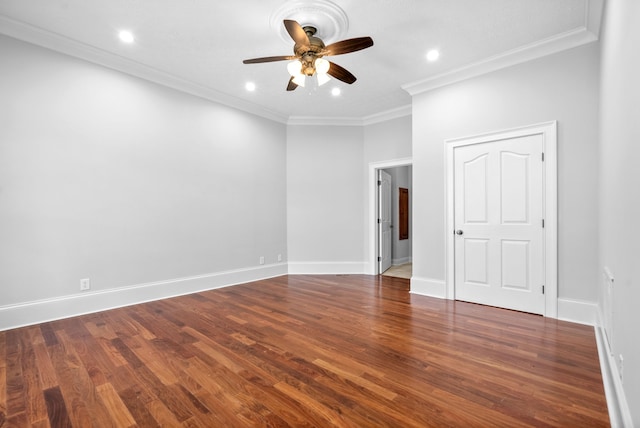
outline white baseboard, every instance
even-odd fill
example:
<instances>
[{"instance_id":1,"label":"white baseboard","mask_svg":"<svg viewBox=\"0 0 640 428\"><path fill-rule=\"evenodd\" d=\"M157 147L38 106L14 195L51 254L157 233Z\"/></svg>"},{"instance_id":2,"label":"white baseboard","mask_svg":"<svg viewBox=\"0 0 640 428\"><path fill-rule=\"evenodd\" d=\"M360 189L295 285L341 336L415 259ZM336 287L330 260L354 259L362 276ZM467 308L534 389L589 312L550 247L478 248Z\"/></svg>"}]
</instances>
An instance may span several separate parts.
<instances>
[{"instance_id":1,"label":"white baseboard","mask_svg":"<svg viewBox=\"0 0 640 428\"><path fill-rule=\"evenodd\" d=\"M597 304L593 302L569 299L561 298L557 298L558 306L558 319L593 326L597 324Z\"/></svg>"},{"instance_id":2,"label":"white baseboard","mask_svg":"<svg viewBox=\"0 0 640 428\"><path fill-rule=\"evenodd\" d=\"M412 257L403 257L405 258L393 259L392 260L392 265L394 266L406 264L412 262Z\"/></svg>"},{"instance_id":3,"label":"white baseboard","mask_svg":"<svg viewBox=\"0 0 640 428\"><path fill-rule=\"evenodd\" d=\"M290 262L288 264L288 273L291 274L368 274L368 263L362 262Z\"/></svg>"},{"instance_id":4,"label":"white baseboard","mask_svg":"<svg viewBox=\"0 0 640 428\"><path fill-rule=\"evenodd\" d=\"M28 302L0 307L0 331L11 329L34 324L81 315L157 300L269 278L287 274L287 263L281 263L257 267L168 280L141 284L100 291L93 291L55 298Z\"/></svg>"},{"instance_id":5,"label":"white baseboard","mask_svg":"<svg viewBox=\"0 0 640 428\"><path fill-rule=\"evenodd\" d=\"M605 337L605 333L602 325L602 314L598 309L596 326L594 327L601 370L611 426L613 428L629 428L634 426L629 406L627 401L619 371L613 354Z\"/></svg>"},{"instance_id":6,"label":"white baseboard","mask_svg":"<svg viewBox=\"0 0 640 428\"><path fill-rule=\"evenodd\" d=\"M410 293L445 299L446 297L446 284L444 280L438 280L427 278L421 278L413 276L410 281Z\"/></svg>"}]
</instances>

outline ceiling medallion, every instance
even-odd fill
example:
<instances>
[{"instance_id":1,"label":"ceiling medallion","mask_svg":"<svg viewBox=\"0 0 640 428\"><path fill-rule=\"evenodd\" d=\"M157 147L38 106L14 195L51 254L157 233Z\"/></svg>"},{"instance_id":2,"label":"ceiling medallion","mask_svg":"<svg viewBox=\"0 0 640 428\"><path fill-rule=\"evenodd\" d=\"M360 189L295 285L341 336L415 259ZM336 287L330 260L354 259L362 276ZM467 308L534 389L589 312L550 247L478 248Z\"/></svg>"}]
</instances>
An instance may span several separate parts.
<instances>
[{"instance_id":1,"label":"ceiling medallion","mask_svg":"<svg viewBox=\"0 0 640 428\"><path fill-rule=\"evenodd\" d=\"M283 41L290 45L291 38L283 24L283 20L287 19L296 21L303 27L309 26L317 29L315 36L321 39L328 44L342 38L346 35L348 28L348 19L345 12L338 6L334 3L328 0L304 0L300 1L287 1L270 16L270 25L280 36Z\"/></svg>"}]
</instances>

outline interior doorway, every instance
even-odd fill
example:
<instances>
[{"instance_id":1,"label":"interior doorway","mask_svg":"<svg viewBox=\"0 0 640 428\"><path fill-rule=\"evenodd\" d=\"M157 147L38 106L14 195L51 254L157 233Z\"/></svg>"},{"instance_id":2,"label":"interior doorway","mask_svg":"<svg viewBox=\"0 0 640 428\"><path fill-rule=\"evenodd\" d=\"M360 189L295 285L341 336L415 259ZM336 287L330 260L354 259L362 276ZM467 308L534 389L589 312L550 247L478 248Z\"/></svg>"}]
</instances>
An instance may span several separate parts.
<instances>
[{"instance_id":1,"label":"interior doorway","mask_svg":"<svg viewBox=\"0 0 640 428\"><path fill-rule=\"evenodd\" d=\"M413 232L411 223L412 189L412 164L410 158L382 163L370 164L370 171L371 185L369 218L371 223L370 234L370 241L371 273L406 278L411 278L412 262L412 238ZM388 198L380 197L387 190ZM384 184L385 180L380 177L388 177L388 183Z\"/></svg>"}]
</instances>

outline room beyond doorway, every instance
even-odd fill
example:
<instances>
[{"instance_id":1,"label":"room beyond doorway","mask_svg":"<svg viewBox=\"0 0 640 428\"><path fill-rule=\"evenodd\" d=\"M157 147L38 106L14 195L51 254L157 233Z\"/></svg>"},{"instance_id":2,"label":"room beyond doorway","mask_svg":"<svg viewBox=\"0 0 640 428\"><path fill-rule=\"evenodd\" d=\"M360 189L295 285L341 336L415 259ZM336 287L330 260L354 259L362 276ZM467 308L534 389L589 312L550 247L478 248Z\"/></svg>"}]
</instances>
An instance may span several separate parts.
<instances>
[{"instance_id":1,"label":"room beyond doorway","mask_svg":"<svg viewBox=\"0 0 640 428\"><path fill-rule=\"evenodd\" d=\"M407 279L411 279L412 273L412 263L410 262L404 264L392 266L384 272L383 271L382 275L392 277L402 278Z\"/></svg>"},{"instance_id":2,"label":"room beyond doorway","mask_svg":"<svg viewBox=\"0 0 640 428\"><path fill-rule=\"evenodd\" d=\"M370 230L369 239L370 247L371 274L381 274L391 266L403 265L412 262L412 228L411 224L412 186L412 159L397 159L399 160L369 164L370 190ZM383 171L391 175L391 200L386 208L381 206L381 200L379 192L379 171ZM381 240L380 219L380 213L386 211L392 213L392 223L391 228L392 232L384 236L391 237L391 245ZM387 257L390 252L391 263L386 263L383 270L380 262L383 255ZM406 226L401 227L402 218L406 219ZM402 199L405 203L405 209L401 211ZM387 244L384 250L382 244Z\"/></svg>"}]
</instances>

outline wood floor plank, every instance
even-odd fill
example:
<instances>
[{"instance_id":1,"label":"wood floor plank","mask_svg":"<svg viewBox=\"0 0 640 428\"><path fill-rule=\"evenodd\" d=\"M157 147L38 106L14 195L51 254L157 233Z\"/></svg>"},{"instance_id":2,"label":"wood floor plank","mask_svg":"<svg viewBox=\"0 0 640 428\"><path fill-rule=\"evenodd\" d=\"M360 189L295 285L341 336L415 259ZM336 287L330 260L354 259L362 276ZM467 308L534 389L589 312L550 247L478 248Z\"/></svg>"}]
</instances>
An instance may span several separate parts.
<instances>
[{"instance_id":1,"label":"wood floor plank","mask_svg":"<svg viewBox=\"0 0 640 428\"><path fill-rule=\"evenodd\" d=\"M6 382L4 385L6 396L7 420L20 415L26 415L26 407L25 380L23 376L21 361L21 337L23 330L19 329L7 332L6 337L7 337L5 354L6 356L5 364L6 370Z\"/></svg>"},{"instance_id":2,"label":"wood floor plank","mask_svg":"<svg viewBox=\"0 0 640 428\"><path fill-rule=\"evenodd\" d=\"M41 391L46 388L41 381L40 372L37 365L36 354L31 343L42 344L40 330L36 327L28 327L23 330L21 349L22 347L21 357L22 369L24 382L26 407L27 417L32 424L38 424L48 420L47 407Z\"/></svg>"},{"instance_id":3,"label":"wood floor plank","mask_svg":"<svg viewBox=\"0 0 640 428\"><path fill-rule=\"evenodd\" d=\"M140 399L135 388L131 388L117 392L117 395L126 409L134 423L140 426L149 427L160 426L149 410L146 402ZM113 385L110 385L114 392ZM103 387L103 384L98 387Z\"/></svg>"},{"instance_id":4,"label":"wood floor plank","mask_svg":"<svg viewBox=\"0 0 640 428\"><path fill-rule=\"evenodd\" d=\"M72 426L62 394L59 387L55 387L44 390L43 393L47 407L51 427L59 427L64 428Z\"/></svg>"},{"instance_id":5,"label":"wood floor plank","mask_svg":"<svg viewBox=\"0 0 640 428\"><path fill-rule=\"evenodd\" d=\"M136 337L122 339L128 346L131 344L130 348L145 366L149 368L160 381L166 385L170 385L178 382L180 368L174 368L174 359L167 358L165 354L156 350L151 341L147 341L142 338Z\"/></svg>"},{"instance_id":6,"label":"wood floor plank","mask_svg":"<svg viewBox=\"0 0 640 428\"><path fill-rule=\"evenodd\" d=\"M149 413L158 424L160 426L164 427L168 427L179 426L179 423L175 416L158 398L145 404L145 406ZM142 427L147 425L142 425L145 420L137 420ZM126 391L125 394L126 397Z\"/></svg>"},{"instance_id":7,"label":"wood floor plank","mask_svg":"<svg viewBox=\"0 0 640 428\"><path fill-rule=\"evenodd\" d=\"M110 383L105 383L96 387L97 394L100 398L117 426L122 427L128 427L136 424L135 420L123 402L121 398Z\"/></svg>"},{"instance_id":8,"label":"wood floor plank","mask_svg":"<svg viewBox=\"0 0 640 428\"><path fill-rule=\"evenodd\" d=\"M58 384L56 373L51 363L51 360L44 343L33 343L33 349L35 356L36 364L40 378L42 389L48 389L57 386Z\"/></svg>"},{"instance_id":9,"label":"wood floor plank","mask_svg":"<svg viewBox=\"0 0 640 428\"><path fill-rule=\"evenodd\" d=\"M295 401L299 403L299 405L311 411L314 416L312 423L317 426L332 426L357 427L357 424L344 418L337 412L329 407L324 405L311 396L286 382L280 382L275 385L276 390L284 393Z\"/></svg>"},{"instance_id":10,"label":"wood floor plank","mask_svg":"<svg viewBox=\"0 0 640 428\"><path fill-rule=\"evenodd\" d=\"M307 426L364 427L495 426L522 427L610 426L593 328L519 312L409 294L409 281L390 277L358 275L301 275L286 276L0 332L0 426L78 426L182 426L186 427Z\"/></svg>"},{"instance_id":11,"label":"wood floor plank","mask_svg":"<svg viewBox=\"0 0 640 428\"><path fill-rule=\"evenodd\" d=\"M42 334L43 337L47 346L53 346L57 344L58 343L57 338L53 329L50 323L43 323L39 325L39 326L41 330Z\"/></svg>"},{"instance_id":12,"label":"wood floor plank","mask_svg":"<svg viewBox=\"0 0 640 428\"><path fill-rule=\"evenodd\" d=\"M60 383L60 389L67 404L70 419L75 426L78 424L100 426L109 426L113 416L110 410L100 398L100 389L93 382L91 377L76 350L75 344L78 339L74 340L67 333L68 329L55 331L60 345L53 347L57 353L54 358L58 359L64 356L64 360L58 360L58 364L65 364L64 371L65 381ZM80 327L78 323L74 323L75 327Z\"/></svg>"},{"instance_id":13,"label":"wood floor plank","mask_svg":"<svg viewBox=\"0 0 640 428\"><path fill-rule=\"evenodd\" d=\"M6 421L7 409L7 395L6 391L7 379L7 369L6 365L7 361L7 355L6 332L0 332L0 427L4 426Z\"/></svg>"},{"instance_id":14,"label":"wood floor plank","mask_svg":"<svg viewBox=\"0 0 640 428\"><path fill-rule=\"evenodd\" d=\"M52 364L55 370L59 382L59 386L48 389L50 395L47 405L50 410L49 414L52 426L60 420L59 418L51 419L51 409L55 410L54 415L63 415L65 420L69 419L69 426L91 426L91 416L87 410L84 398L76 389L76 381L71 367L77 367L77 362L73 359L67 360L68 356L65 347L66 345L60 342L56 342L48 348L51 356Z\"/></svg>"},{"instance_id":15,"label":"wood floor plank","mask_svg":"<svg viewBox=\"0 0 640 428\"><path fill-rule=\"evenodd\" d=\"M312 362L318 366L330 371L342 378L350 381L376 394L385 399L392 401L397 397L396 393L379 385L376 383L361 376L362 373L354 373L326 362L320 359L317 359Z\"/></svg>"}]
</instances>

